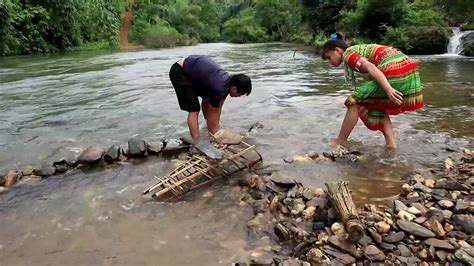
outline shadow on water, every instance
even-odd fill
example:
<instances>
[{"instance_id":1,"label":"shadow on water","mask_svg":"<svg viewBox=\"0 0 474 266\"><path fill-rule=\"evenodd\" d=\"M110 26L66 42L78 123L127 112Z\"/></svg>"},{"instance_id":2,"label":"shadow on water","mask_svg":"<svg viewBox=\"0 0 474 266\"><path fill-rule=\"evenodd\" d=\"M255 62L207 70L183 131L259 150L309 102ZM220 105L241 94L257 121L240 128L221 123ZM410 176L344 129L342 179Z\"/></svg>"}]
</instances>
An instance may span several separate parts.
<instances>
[{"instance_id":1,"label":"shadow on water","mask_svg":"<svg viewBox=\"0 0 474 266\"><path fill-rule=\"evenodd\" d=\"M422 111L393 117L399 143L398 154L390 155L383 150L383 135L369 131L359 123L352 136L351 145L364 154L359 161L315 162L286 164L282 158L306 153L311 150L329 151L328 143L337 133L345 111L342 103L350 92L343 78L343 69L332 68L315 55L291 45L274 43L248 45L210 44L170 49L120 53L89 52L61 55L0 58L0 170L76 156L89 145L124 143L131 137L139 137L152 141L187 134L185 112L180 112L168 76L168 69L176 60L189 54L208 54L232 72L245 72L252 76L254 89L250 97L229 100L224 107L222 125L234 131L243 132L254 122L261 122L265 127L248 134L256 142L269 170L285 172L307 185L323 186L325 182L342 179L350 181L358 203L385 201L396 193L405 177L418 172L428 176L430 167L457 153L447 153L447 148L456 150L473 144L473 58L429 56L417 57L425 89L426 108ZM249 207L237 205L242 192L231 180L218 181L214 186L193 193L182 202L173 205L157 203L140 196L141 191L153 182L153 176L167 174L173 167L173 162L151 159L141 164L123 164L95 172L76 172L39 181L26 180L6 193L0 194L0 262L8 264L150 264L177 265L192 264L205 265L227 264L249 256L253 245L271 245L270 238L263 236L256 236L246 230L246 221L253 216Z\"/></svg>"}]
</instances>

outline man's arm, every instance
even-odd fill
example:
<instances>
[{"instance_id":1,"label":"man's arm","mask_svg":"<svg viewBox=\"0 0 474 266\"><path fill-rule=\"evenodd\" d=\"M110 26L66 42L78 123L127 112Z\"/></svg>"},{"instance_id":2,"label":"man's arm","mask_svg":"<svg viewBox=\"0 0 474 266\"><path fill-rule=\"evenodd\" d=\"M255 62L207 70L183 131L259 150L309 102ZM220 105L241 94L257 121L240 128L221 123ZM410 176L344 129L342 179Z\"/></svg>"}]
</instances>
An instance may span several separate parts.
<instances>
[{"instance_id":1,"label":"man's arm","mask_svg":"<svg viewBox=\"0 0 474 266\"><path fill-rule=\"evenodd\" d=\"M199 118L199 112L189 112L187 122L190 133L191 136L194 143L198 143L200 138L198 118Z\"/></svg>"}]
</instances>

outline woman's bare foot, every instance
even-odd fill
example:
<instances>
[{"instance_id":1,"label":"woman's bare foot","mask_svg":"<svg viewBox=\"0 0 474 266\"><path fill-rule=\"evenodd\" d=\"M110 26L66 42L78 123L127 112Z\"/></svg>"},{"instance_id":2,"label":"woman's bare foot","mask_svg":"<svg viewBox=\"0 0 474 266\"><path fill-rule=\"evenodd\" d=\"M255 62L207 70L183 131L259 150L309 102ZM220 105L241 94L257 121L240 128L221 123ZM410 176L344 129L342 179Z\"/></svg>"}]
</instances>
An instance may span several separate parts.
<instances>
[{"instance_id":1,"label":"woman's bare foot","mask_svg":"<svg viewBox=\"0 0 474 266\"><path fill-rule=\"evenodd\" d=\"M336 138L337 139L332 139L330 145L330 146L335 147L340 146L338 145L345 147L349 146L348 145L348 142L346 141L340 141L340 140Z\"/></svg>"}]
</instances>

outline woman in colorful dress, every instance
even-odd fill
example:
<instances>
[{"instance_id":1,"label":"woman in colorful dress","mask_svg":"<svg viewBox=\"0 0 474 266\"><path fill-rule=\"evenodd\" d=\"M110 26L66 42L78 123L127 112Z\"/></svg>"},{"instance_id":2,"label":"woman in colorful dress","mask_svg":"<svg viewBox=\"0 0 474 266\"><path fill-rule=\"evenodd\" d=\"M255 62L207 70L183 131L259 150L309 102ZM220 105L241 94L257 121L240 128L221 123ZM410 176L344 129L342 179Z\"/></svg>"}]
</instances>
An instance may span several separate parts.
<instances>
[{"instance_id":1,"label":"woman in colorful dress","mask_svg":"<svg viewBox=\"0 0 474 266\"><path fill-rule=\"evenodd\" d=\"M378 130L383 132L387 149L396 149L397 145L391 121L389 116L399 114L406 111L413 111L423 107L422 87L416 63L409 57L397 49L387 46L375 44L366 44L350 46L338 38L327 41L323 46L321 53L322 58L329 61L334 67L344 64L346 80L351 81L355 89L353 93L346 99L345 105L348 109L339 133L338 138L334 140L334 144L345 146L351 133L357 122L359 117L370 130ZM353 71L369 74L369 80L357 86Z\"/></svg>"}]
</instances>

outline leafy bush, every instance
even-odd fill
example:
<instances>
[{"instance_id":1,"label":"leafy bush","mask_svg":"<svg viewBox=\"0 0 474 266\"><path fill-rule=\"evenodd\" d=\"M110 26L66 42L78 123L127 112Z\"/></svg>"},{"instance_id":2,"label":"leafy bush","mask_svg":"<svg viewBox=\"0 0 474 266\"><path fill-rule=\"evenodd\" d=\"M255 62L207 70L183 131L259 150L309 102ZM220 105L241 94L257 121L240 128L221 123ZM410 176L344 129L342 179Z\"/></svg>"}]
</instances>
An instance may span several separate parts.
<instances>
[{"instance_id":1,"label":"leafy bush","mask_svg":"<svg viewBox=\"0 0 474 266\"><path fill-rule=\"evenodd\" d=\"M154 48L161 48L177 46L187 45L191 44L190 38L185 34L181 34L174 28L170 26L168 22L161 20L154 25L150 25L149 27L145 29L143 34L139 42L147 47Z\"/></svg>"},{"instance_id":2,"label":"leafy bush","mask_svg":"<svg viewBox=\"0 0 474 266\"><path fill-rule=\"evenodd\" d=\"M263 42L268 41L269 37L266 33L265 29L261 26L258 23L255 19L254 12L252 9L247 9L241 13L238 17L231 19L225 22L224 27L224 36L231 42L237 43L256 42Z\"/></svg>"}]
</instances>

